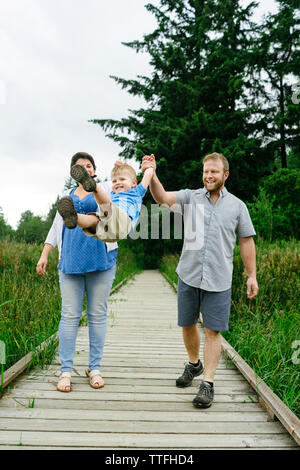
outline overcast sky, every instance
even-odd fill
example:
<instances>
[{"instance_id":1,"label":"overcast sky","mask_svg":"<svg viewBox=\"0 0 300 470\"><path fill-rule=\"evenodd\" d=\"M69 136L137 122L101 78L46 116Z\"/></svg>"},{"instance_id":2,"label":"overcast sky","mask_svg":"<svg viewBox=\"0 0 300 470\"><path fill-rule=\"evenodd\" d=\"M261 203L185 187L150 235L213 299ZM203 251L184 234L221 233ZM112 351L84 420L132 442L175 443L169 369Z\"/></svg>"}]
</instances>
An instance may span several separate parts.
<instances>
[{"instance_id":1,"label":"overcast sky","mask_svg":"<svg viewBox=\"0 0 300 470\"><path fill-rule=\"evenodd\" d=\"M87 121L94 118L109 118L118 119L128 115L128 109L139 109L143 104L142 100L131 96L111 79L109 75L135 79L138 74L149 75L151 71L146 54L138 53L120 43L140 39L155 28L155 18L145 8L146 0L25 0L0 0L0 176L0 206L8 223L15 228L22 212L30 210L36 215L45 216L57 196L62 193L65 181L69 174L69 166L72 155L79 151L89 152L95 158L98 176L102 179L108 176L120 150L114 142L107 138L100 127ZM262 0L257 14L274 9L274 0ZM138 169L137 162L132 163ZM158 4L158 0L150 2Z\"/></svg>"}]
</instances>

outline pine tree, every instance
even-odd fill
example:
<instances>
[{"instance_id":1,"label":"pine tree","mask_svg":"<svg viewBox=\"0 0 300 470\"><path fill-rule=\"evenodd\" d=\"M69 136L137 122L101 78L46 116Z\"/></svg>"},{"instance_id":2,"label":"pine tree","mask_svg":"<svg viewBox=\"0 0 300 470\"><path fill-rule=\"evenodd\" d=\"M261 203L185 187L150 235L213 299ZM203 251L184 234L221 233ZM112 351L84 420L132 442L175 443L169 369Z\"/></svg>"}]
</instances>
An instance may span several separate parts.
<instances>
[{"instance_id":1,"label":"pine tree","mask_svg":"<svg viewBox=\"0 0 300 470\"><path fill-rule=\"evenodd\" d=\"M93 119L94 123L98 124L107 132L107 136L118 142L122 149L120 156L126 158L136 157L139 161L144 154L154 153L158 159L159 176L169 191L185 187L195 188L201 186L202 160L205 154L215 151L223 152L232 164L228 186L238 196L249 200L256 191L258 177L268 173L271 155L268 148L262 149L262 135L258 136L253 116L257 111L257 104L254 99L257 85L253 72L253 53L256 30L250 18L255 5L254 1L246 8L241 6L239 0L161 0L159 7L149 4L145 7L155 15L158 26L152 33L144 36L143 40L124 44L140 52L148 52L153 70L151 77L139 76L134 81L113 77L115 81L133 95L144 97L147 107L131 111L129 116L120 120Z\"/></svg>"},{"instance_id":2,"label":"pine tree","mask_svg":"<svg viewBox=\"0 0 300 470\"><path fill-rule=\"evenodd\" d=\"M288 163L288 151L292 152L294 161L299 161L300 157L300 104L293 100L293 83L300 83L300 14L299 1L291 0L277 0L278 12L267 16L261 28L259 43L260 48L257 55L259 70L267 75L264 111L266 125L264 131L270 147L275 154L277 153L280 167L286 168ZM291 166L298 166L292 161Z\"/></svg>"}]
</instances>

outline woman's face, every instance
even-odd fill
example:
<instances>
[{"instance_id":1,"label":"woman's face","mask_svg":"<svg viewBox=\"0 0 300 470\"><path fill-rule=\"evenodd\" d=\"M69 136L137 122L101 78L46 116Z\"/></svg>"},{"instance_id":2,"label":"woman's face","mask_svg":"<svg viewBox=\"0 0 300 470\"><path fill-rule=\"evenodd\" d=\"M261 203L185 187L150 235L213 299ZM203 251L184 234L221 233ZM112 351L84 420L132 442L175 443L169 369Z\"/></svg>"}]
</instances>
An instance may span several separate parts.
<instances>
[{"instance_id":1,"label":"woman's face","mask_svg":"<svg viewBox=\"0 0 300 470\"><path fill-rule=\"evenodd\" d=\"M89 174L90 176L94 176L95 173L94 168L91 162L87 159L86 159L81 158L76 161L76 164L78 164L84 167Z\"/></svg>"}]
</instances>

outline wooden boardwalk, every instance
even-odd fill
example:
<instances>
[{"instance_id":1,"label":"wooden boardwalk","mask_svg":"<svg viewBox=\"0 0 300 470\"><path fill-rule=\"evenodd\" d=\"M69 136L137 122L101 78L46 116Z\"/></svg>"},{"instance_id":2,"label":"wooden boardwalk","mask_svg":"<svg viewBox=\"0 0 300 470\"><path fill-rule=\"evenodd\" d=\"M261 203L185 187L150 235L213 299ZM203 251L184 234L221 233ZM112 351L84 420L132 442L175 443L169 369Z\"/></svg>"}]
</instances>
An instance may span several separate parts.
<instances>
[{"instance_id":1,"label":"wooden boardwalk","mask_svg":"<svg viewBox=\"0 0 300 470\"><path fill-rule=\"evenodd\" d=\"M81 327L79 331L74 366L81 376L73 375L73 391L67 394L56 392L56 383L59 372L59 361L57 357L47 369L33 371L16 379L13 386L0 401L0 449L88 449L240 449L244 448L265 449L299 449L298 445L279 422L270 421L267 414L258 402L254 391L236 368L221 358L215 377L215 399L212 407L206 410L195 409L192 404L201 377L195 379L191 388L179 389L175 386L175 378L182 373L187 358L181 335L181 330L177 325L177 308L176 295L167 282L157 271L145 271L123 287L110 299L107 338L102 365L102 374L106 383L103 389L93 390L88 384L84 371L88 363L88 327Z\"/></svg>"}]
</instances>

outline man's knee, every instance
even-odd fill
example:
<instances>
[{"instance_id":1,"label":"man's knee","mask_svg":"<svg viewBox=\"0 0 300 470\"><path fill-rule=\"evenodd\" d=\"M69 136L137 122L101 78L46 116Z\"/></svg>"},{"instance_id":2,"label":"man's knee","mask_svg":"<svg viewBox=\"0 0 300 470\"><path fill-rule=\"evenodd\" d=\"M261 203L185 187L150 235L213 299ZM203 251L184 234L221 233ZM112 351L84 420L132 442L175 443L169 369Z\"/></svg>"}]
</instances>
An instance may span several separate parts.
<instances>
[{"instance_id":1,"label":"man's knee","mask_svg":"<svg viewBox=\"0 0 300 470\"><path fill-rule=\"evenodd\" d=\"M198 328L198 324L196 324L198 323L186 326L182 326L182 330L184 334L187 333L187 334L191 334L197 332Z\"/></svg>"},{"instance_id":2,"label":"man's knee","mask_svg":"<svg viewBox=\"0 0 300 470\"><path fill-rule=\"evenodd\" d=\"M204 328L204 332L206 337L211 338L215 338L219 336L220 335L220 331L217 331L209 329L205 327Z\"/></svg>"}]
</instances>

